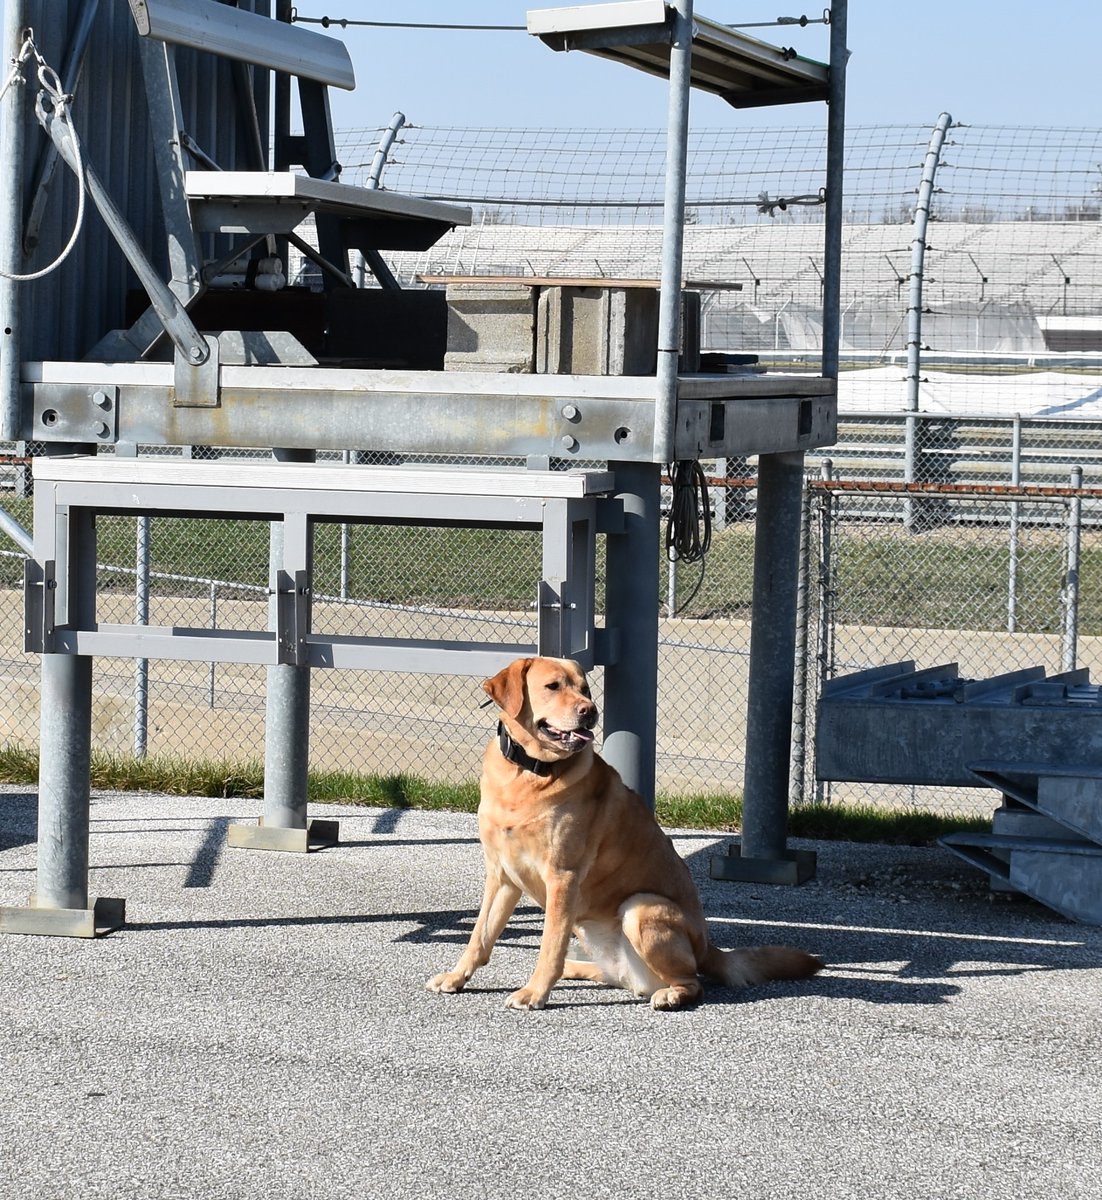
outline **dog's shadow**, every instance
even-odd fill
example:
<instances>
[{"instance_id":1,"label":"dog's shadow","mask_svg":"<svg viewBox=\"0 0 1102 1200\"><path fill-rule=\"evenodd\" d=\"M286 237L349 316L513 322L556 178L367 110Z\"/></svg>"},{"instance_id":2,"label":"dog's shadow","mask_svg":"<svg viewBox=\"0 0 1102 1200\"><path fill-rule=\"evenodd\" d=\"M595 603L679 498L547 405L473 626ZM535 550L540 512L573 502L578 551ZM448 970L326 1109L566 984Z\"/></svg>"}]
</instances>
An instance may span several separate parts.
<instances>
[{"instance_id":1,"label":"dog's shadow","mask_svg":"<svg viewBox=\"0 0 1102 1200\"><path fill-rule=\"evenodd\" d=\"M928 969L921 970L922 978L884 978L879 970L846 965L844 974L832 972L829 963L824 971L813 978L790 981L774 981L743 989L731 988L717 981L705 979L701 1003L712 1006L775 1002L809 996L881 1004L935 1005L947 1003L962 992L960 984L933 977ZM517 964L517 982L509 987L480 983L477 974L464 990L468 993L507 996L523 984L536 961L543 924L543 912L535 906L519 906L496 944L493 959L500 975L502 956ZM614 985L571 980L556 983L548 1007L621 1006L648 1002ZM476 914L449 913L426 914L424 922L398 940L448 945L461 949L468 941ZM859 960L867 962L899 961L901 955L891 939L881 935L874 941L856 933L864 942ZM845 960L848 965L854 962L854 948L847 933ZM1016 970L1048 969L1024 964ZM586 994L586 1000L567 999L580 993Z\"/></svg>"},{"instance_id":2,"label":"dog's shadow","mask_svg":"<svg viewBox=\"0 0 1102 1200\"><path fill-rule=\"evenodd\" d=\"M853 1000L876 1004L937 1005L947 1003L962 990L959 986L940 982L866 981L831 975L828 971L811 979L789 982L772 982L744 989L733 989L719 983L705 980L702 998L684 1007L688 1010L702 1007L731 1006L780 1002L813 996L833 1000ZM582 1009L596 1007L646 1006L650 1002L614 985L576 981L561 981L555 985L547 1004L548 1008ZM525 982L519 978L516 986L479 985L476 978L464 988L464 994L507 997Z\"/></svg>"}]
</instances>

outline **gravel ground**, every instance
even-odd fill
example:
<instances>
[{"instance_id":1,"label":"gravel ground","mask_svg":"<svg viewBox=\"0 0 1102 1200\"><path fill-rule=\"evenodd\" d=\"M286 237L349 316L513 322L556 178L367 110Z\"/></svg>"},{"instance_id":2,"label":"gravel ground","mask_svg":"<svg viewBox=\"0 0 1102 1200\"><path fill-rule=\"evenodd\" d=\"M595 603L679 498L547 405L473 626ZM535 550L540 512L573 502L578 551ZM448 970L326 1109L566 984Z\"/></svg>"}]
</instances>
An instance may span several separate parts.
<instances>
[{"instance_id":1,"label":"gravel ground","mask_svg":"<svg viewBox=\"0 0 1102 1200\"><path fill-rule=\"evenodd\" d=\"M818 843L818 878L796 889L720 883L707 878L707 859L725 838L677 831L674 841L695 871L718 944L792 943L822 955L829 967L817 979L735 993L711 984L697 1009L659 1014L623 993L587 983L561 984L544 1013L509 1013L502 1000L527 977L535 957L541 914L520 910L491 963L460 997L426 993L423 980L454 961L479 901L481 857L471 816L328 807L317 814L341 819L341 845L307 856L225 849L226 823L257 815L239 802L106 793L92 801L92 894L126 897L129 924L101 940L3 937L0 1197L4 1200L246 1197L267 1200L430 1197L650 1197L659 1194L889 1198L1102 1198L1102 930L1075 925L1030 902L991 896L984 879L942 850ZM34 884L34 796L0 788L0 902L21 904Z\"/></svg>"}]
</instances>

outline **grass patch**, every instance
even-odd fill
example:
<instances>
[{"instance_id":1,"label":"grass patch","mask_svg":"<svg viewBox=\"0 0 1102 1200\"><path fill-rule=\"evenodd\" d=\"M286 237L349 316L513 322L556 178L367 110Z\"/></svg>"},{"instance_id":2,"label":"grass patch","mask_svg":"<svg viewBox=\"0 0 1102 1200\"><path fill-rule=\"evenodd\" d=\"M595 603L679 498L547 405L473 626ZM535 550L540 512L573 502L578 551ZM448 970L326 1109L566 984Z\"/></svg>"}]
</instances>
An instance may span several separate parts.
<instances>
[{"instance_id":1,"label":"grass patch","mask_svg":"<svg viewBox=\"0 0 1102 1200\"><path fill-rule=\"evenodd\" d=\"M1008 564L1004 530L937 529L918 537L903 537L898 527L842 520L835 530L833 578L835 617L840 623L947 629L1005 630ZM540 568L540 539L534 531L363 525L349 529L346 566L349 595L388 603L524 611L531 605ZM268 583L269 524L260 521L165 518L152 521L152 562L156 571L239 582L262 590ZM748 618L752 595L753 527L742 521L716 531L702 581L698 566L681 568L677 582L681 616L697 618ZM1062 627L1061 589L1066 569L1062 532L1032 529L1020 548L1017 566L1017 616L1019 633L1053 633ZM1102 549L1087 545L1081 550L1079 628L1083 635L1102 635ZM315 528L315 592L336 595L342 583L340 527L327 522ZM104 516L99 521L99 560L132 570L135 562L135 517ZM22 558L0 555L0 586L18 587L22 580ZM133 575L102 571L99 580L100 592L133 592ZM155 594L206 594L205 584L155 581ZM32 501L13 498L3 502L10 514L29 528ZM659 594L666 596L669 568L663 553L659 566ZM604 543L598 540L597 576L603 579Z\"/></svg>"},{"instance_id":2,"label":"grass patch","mask_svg":"<svg viewBox=\"0 0 1102 1200\"><path fill-rule=\"evenodd\" d=\"M659 795L656 799L656 817L661 825L671 827L730 831L740 828L742 817L742 796L727 794L706 794L697 796L669 796Z\"/></svg>"},{"instance_id":3,"label":"grass patch","mask_svg":"<svg viewBox=\"0 0 1102 1200\"><path fill-rule=\"evenodd\" d=\"M92 788L101 791L151 791L165 794L258 800L263 796L263 766L261 762L191 761L166 758L136 758L95 752L92 761ZM789 816L789 834L798 838L928 846L944 833L960 831L990 832L991 820L950 816L922 810L889 811L871 806L831 804L794 807ZM478 807L478 783L438 784L405 774L385 776L336 771L310 773L310 800L314 803L340 803L373 807L473 813ZM742 797L728 794L704 794L693 796L658 796L655 815L663 826L735 833L742 824ZM8 745L0 748L0 783L36 785L38 777L38 752Z\"/></svg>"},{"instance_id":4,"label":"grass patch","mask_svg":"<svg viewBox=\"0 0 1102 1200\"><path fill-rule=\"evenodd\" d=\"M834 840L919 846L934 844L938 837L950 832L991 832L991 820L987 818L950 816L925 810L909 809L893 811L857 804L815 804L791 809L787 828L792 836L817 840Z\"/></svg>"}]
</instances>

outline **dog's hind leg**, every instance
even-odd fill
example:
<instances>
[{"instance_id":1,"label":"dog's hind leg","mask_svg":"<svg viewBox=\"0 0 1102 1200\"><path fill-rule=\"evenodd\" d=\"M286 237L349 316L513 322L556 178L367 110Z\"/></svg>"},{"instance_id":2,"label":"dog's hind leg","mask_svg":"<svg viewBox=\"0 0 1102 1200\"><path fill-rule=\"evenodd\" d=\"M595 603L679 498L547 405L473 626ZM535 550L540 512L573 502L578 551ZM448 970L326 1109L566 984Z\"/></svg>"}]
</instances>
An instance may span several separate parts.
<instances>
[{"instance_id":1,"label":"dog's hind leg","mask_svg":"<svg viewBox=\"0 0 1102 1200\"><path fill-rule=\"evenodd\" d=\"M698 959L684 914L678 905L659 895L639 894L630 898L620 909L624 934L646 968L662 986L657 986L651 995L651 1007L661 1010L676 1009L699 1000L703 990L697 973Z\"/></svg>"},{"instance_id":2,"label":"dog's hind leg","mask_svg":"<svg viewBox=\"0 0 1102 1200\"><path fill-rule=\"evenodd\" d=\"M438 974L426 982L427 989L434 992L453 993L460 991L479 967L483 966L489 960L492 950L520 899L522 892L499 871L491 870L487 874L482 905L466 948L452 971Z\"/></svg>"},{"instance_id":3,"label":"dog's hind leg","mask_svg":"<svg viewBox=\"0 0 1102 1200\"><path fill-rule=\"evenodd\" d=\"M583 960L567 959L564 966L561 978L565 980L582 980L600 983L608 983L613 982L597 963Z\"/></svg>"}]
</instances>

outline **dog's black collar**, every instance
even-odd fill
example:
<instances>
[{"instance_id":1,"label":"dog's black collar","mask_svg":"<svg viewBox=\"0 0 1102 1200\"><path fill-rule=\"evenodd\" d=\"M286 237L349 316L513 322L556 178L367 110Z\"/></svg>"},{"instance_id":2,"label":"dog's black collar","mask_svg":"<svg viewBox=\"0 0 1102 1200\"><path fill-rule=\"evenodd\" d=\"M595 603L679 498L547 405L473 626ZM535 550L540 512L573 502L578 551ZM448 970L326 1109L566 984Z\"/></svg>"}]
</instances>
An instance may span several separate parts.
<instances>
[{"instance_id":1,"label":"dog's black collar","mask_svg":"<svg viewBox=\"0 0 1102 1200\"><path fill-rule=\"evenodd\" d=\"M499 721L498 726L498 741L501 753L510 762L538 776L545 777L551 775L553 764L548 762L536 759L530 755L512 739L503 723Z\"/></svg>"}]
</instances>

